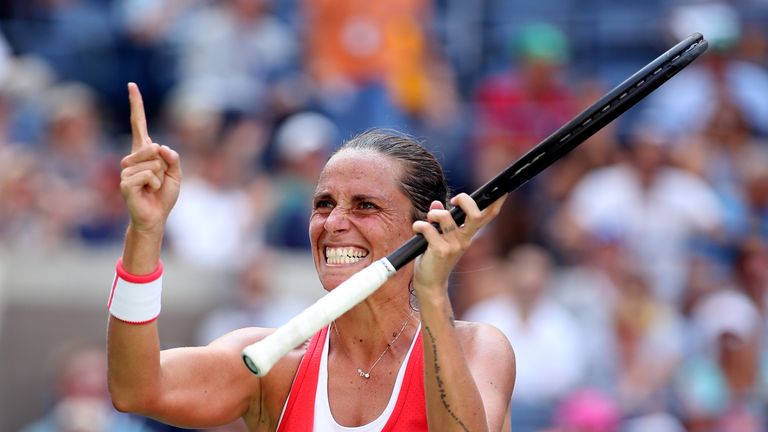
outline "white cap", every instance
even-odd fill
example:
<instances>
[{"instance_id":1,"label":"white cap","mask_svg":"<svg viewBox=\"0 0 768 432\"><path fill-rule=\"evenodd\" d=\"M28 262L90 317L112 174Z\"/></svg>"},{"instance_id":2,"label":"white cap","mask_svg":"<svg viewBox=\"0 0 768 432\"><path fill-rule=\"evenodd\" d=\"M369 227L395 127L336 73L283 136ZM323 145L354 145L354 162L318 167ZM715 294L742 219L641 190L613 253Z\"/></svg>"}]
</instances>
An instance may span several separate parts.
<instances>
[{"instance_id":1,"label":"white cap","mask_svg":"<svg viewBox=\"0 0 768 432\"><path fill-rule=\"evenodd\" d=\"M705 297L695 308L693 312L694 324L702 330L706 342L715 343L720 336L726 333L732 334L745 342L756 336L761 324L761 317L759 311L750 299L744 294L733 289L725 289L713 293Z\"/></svg>"},{"instance_id":2,"label":"white cap","mask_svg":"<svg viewBox=\"0 0 768 432\"><path fill-rule=\"evenodd\" d=\"M628 420L623 426L623 432L643 432L647 431L662 432L685 432L685 429L677 418L666 412L658 412L656 413L648 414Z\"/></svg>"},{"instance_id":3,"label":"white cap","mask_svg":"<svg viewBox=\"0 0 768 432\"><path fill-rule=\"evenodd\" d=\"M336 125L323 115L313 112L302 112L293 115L283 122L276 134L276 146L278 154L281 159L294 159L316 151L328 150L337 137L338 131Z\"/></svg>"}]
</instances>

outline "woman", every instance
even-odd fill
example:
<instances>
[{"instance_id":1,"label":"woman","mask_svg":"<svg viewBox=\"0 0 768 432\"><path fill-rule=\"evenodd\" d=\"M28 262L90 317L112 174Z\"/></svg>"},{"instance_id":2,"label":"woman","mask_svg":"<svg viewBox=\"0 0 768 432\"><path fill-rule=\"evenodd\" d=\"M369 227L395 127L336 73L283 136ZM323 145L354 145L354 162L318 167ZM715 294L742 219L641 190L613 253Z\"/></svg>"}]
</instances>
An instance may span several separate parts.
<instances>
[{"instance_id":1,"label":"woman","mask_svg":"<svg viewBox=\"0 0 768 432\"><path fill-rule=\"evenodd\" d=\"M269 335L274 329L248 328L229 333L205 347L160 350L156 322L159 307L160 253L164 223L178 195L181 177L178 153L152 142L148 135L141 97L136 84L129 84L133 140L131 154L122 160L121 189L131 217L110 303L109 338L109 380L113 402L118 409L137 413L179 426L201 428L227 423L242 416L251 431L341 430L339 426L369 430L498 431L507 427L506 414L515 378L514 354L504 334L487 325L454 322L447 293L448 275L476 232L499 212L501 201L480 212L471 197L463 193L450 200L467 214L466 222L458 228L444 206L447 190L439 164L422 148L405 137L374 132L355 138L329 159L320 177L314 197L309 230L315 266L325 290L330 290L367 265L393 251L416 232L424 235L430 246L418 260L403 268L374 294L279 361L267 376L258 379L241 363L241 349ZM419 310L411 308L411 291L415 294ZM430 222L440 224L440 232Z\"/></svg>"}]
</instances>

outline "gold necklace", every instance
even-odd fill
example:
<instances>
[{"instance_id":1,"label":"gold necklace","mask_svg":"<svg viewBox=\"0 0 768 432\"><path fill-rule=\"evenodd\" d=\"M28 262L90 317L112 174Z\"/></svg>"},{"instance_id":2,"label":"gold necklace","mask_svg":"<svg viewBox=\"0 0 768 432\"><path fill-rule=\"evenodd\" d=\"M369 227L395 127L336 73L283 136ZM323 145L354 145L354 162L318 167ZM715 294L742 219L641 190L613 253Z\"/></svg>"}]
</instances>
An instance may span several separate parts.
<instances>
[{"instance_id":1,"label":"gold necklace","mask_svg":"<svg viewBox=\"0 0 768 432\"><path fill-rule=\"evenodd\" d=\"M404 321L404 323L399 331L390 343L388 343L384 350L370 367L367 372L360 368L357 368L357 374L361 377L365 379L369 379L371 373L376 366L386 353L390 350L392 346L397 340L403 332L407 325L410 317ZM335 320L331 322L335 332L339 338L341 338L340 333L336 324L335 325Z\"/></svg>"}]
</instances>

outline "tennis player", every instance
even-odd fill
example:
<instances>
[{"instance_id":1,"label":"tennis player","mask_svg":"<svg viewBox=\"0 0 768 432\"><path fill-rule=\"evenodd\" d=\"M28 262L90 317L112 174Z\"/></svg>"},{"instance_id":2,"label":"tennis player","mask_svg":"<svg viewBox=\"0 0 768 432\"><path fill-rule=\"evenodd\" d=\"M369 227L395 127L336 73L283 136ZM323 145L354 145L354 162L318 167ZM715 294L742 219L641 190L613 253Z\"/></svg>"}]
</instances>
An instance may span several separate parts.
<instances>
[{"instance_id":1,"label":"tennis player","mask_svg":"<svg viewBox=\"0 0 768 432\"><path fill-rule=\"evenodd\" d=\"M454 320L447 292L449 274L477 231L499 214L501 200L481 211L466 193L449 200L467 214L464 225L458 227L445 207L448 193L442 170L434 157L406 135L371 130L349 141L329 159L320 176L313 200L309 231L314 263L323 287L329 291L374 261L387 255L418 232L428 240L427 252L389 279L379 290L281 359L266 376L259 378L246 369L240 354L243 348L271 334L275 329L244 328L223 336L207 346L160 350L157 324L162 276L160 253L165 221L178 196L181 182L179 155L170 148L153 143L148 134L141 95L136 84L128 84L133 138L131 153L122 160L121 189L131 217L109 302L110 315L108 332L109 382L113 403L119 410L139 413L181 427L202 428L225 424L242 417L251 431L499 431L509 429L508 407L515 380L515 357L506 336L491 326Z\"/></svg>"}]
</instances>

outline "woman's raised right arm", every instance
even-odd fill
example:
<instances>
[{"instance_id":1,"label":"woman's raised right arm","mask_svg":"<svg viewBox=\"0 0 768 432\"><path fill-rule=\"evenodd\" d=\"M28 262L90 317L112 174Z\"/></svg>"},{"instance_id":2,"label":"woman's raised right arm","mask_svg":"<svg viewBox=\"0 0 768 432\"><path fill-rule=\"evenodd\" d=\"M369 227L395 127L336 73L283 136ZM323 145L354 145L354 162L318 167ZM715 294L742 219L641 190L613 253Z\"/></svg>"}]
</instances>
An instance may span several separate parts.
<instances>
[{"instance_id":1,"label":"woman's raised right arm","mask_svg":"<svg viewBox=\"0 0 768 432\"><path fill-rule=\"evenodd\" d=\"M148 134L142 99L138 87L131 82L128 86L131 109L132 143L131 153L121 161L121 189L130 217L123 253L110 299L110 313L108 332L108 379L113 403L117 409L153 417L172 424L189 427L206 427L229 422L243 415L249 407L251 398L259 394L259 381L242 366L240 351L256 335L236 332L205 347L172 349L161 352L160 348L155 311L159 310L159 302L145 300L154 296L147 282L161 275L160 254L166 220L179 195L181 176L179 155L168 147L153 143ZM139 297L136 290L147 291Z\"/></svg>"}]
</instances>

